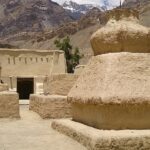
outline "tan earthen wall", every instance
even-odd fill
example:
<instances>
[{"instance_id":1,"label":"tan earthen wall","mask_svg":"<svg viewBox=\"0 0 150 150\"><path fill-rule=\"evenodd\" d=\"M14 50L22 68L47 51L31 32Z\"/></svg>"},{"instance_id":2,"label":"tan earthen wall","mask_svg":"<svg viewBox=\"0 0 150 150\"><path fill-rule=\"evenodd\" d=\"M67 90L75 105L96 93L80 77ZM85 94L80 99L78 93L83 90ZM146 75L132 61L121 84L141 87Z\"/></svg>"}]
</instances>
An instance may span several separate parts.
<instances>
[{"instance_id":1,"label":"tan earthen wall","mask_svg":"<svg viewBox=\"0 0 150 150\"><path fill-rule=\"evenodd\" d=\"M43 95L31 95L30 98L30 102L29 109L33 111L38 113L43 119L46 118L66 118L71 117L71 112L70 114L71 108L70 104L68 104L67 99L67 97L66 96L52 95L45 96Z\"/></svg>"},{"instance_id":2,"label":"tan earthen wall","mask_svg":"<svg viewBox=\"0 0 150 150\"><path fill-rule=\"evenodd\" d=\"M139 105L133 104L134 105L127 104L123 105L111 104L105 105L83 104L79 104L75 103L73 104L72 105L72 110L73 120L99 129L118 129L116 130L125 129L149 129L150 127L150 118L149 120L150 112L150 105L144 104L137 104Z\"/></svg>"},{"instance_id":3,"label":"tan earthen wall","mask_svg":"<svg viewBox=\"0 0 150 150\"><path fill-rule=\"evenodd\" d=\"M0 84L0 92L5 91L9 90L8 89L8 88L7 84Z\"/></svg>"},{"instance_id":4,"label":"tan earthen wall","mask_svg":"<svg viewBox=\"0 0 150 150\"><path fill-rule=\"evenodd\" d=\"M17 93L7 92L0 92L0 118L19 118L19 102L18 95Z\"/></svg>"},{"instance_id":5,"label":"tan earthen wall","mask_svg":"<svg viewBox=\"0 0 150 150\"><path fill-rule=\"evenodd\" d=\"M39 50L25 50L7 49L0 49L0 55L1 71L1 75L2 77L17 76L40 76L49 75L52 73L65 73L66 71L66 66L64 54L62 51L57 51Z\"/></svg>"},{"instance_id":6,"label":"tan earthen wall","mask_svg":"<svg viewBox=\"0 0 150 150\"><path fill-rule=\"evenodd\" d=\"M45 79L44 86L44 93L52 95L67 95L72 87L73 87L74 83L75 83L79 76L78 75L70 74L56 74L58 75L53 75L46 78L48 79Z\"/></svg>"},{"instance_id":7,"label":"tan earthen wall","mask_svg":"<svg viewBox=\"0 0 150 150\"><path fill-rule=\"evenodd\" d=\"M52 123L52 128L68 136L82 144L88 149L86 150L149 150L150 148L150 142L149 144L150 138L150 130L101 130L90 127L83 124L66 119L63 119L59 120L54 120Z\"/></svg>"}]
</instances>

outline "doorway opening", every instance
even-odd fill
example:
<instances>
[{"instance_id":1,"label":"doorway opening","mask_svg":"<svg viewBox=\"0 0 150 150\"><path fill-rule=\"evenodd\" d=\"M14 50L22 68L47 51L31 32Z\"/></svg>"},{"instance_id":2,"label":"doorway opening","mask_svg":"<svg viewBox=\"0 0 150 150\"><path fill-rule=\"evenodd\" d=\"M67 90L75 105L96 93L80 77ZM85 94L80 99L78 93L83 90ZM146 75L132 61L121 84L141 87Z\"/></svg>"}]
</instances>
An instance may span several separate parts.
<instances>
[{"instance_id":1,"label":"doorway opening","mask_svg":"<svg viewBox=\"0 0 150 150\"><path fill-rule=\"evenodd\" d=\"M34 92L34 79L32 78L17 78L17 91L19 95L19 99L23 100L24 99L29 99L31 93L32 95Z\"/></svg>"}]
</instances>

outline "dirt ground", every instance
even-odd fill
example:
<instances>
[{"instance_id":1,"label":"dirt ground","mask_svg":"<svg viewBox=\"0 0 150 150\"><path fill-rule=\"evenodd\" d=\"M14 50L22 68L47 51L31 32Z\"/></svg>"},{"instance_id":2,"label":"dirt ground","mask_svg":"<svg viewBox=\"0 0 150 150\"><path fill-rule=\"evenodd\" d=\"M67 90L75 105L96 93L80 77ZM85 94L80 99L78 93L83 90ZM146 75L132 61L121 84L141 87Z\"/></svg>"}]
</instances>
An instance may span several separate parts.
<instances>
[{"instance_id":1,"label":"dirt ground","mask_svg":"<svg viewBox=\"0 0 150 150\"><path fill-rule=\"evenodd\" d=\"M51 128L51 121L53 120L42 120L37 114L33 112L28 110L28 105L23 106L23 104L20 108L21 119L17 120L7 119L0 119L0 150L87 150L83 146L78 143L70 138L64 135L59 133Z\"/></svg>"}]
</instances>

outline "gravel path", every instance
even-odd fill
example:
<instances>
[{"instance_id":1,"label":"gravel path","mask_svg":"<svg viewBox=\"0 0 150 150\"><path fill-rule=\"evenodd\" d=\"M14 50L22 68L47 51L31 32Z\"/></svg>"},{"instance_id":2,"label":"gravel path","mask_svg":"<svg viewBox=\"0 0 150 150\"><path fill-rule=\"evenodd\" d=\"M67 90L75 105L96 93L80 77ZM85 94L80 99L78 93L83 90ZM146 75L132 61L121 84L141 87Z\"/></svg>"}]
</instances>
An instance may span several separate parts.
<instances>
[{"instance_id":1,"label":"gravel path","mask_svg":"<svg viewBox=\"0 0 150 150\"><path fill-rule=\"evenodd\" d=\"M17 120L7 119L0 119L0 150L86 150L83 146L78 143L70 138L55 131L51 128L50 123L51 125L51 120L42 120L37 114L33 112L28 110L28 106L22 106L20 107L21 119Z\"/></svg>"}]
</instances>

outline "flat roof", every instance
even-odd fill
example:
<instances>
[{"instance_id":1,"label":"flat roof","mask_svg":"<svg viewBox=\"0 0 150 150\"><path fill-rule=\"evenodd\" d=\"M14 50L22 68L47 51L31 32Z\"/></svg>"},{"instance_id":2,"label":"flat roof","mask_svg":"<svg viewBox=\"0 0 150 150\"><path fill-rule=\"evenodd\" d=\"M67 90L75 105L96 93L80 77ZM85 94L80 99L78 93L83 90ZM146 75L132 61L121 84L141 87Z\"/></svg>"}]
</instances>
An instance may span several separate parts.
<instances>
[{"instance_id":1,"label":"flat roof","mask_svg":"<svg viewBox=\"0 0 150 150\"><path fill-rule=\"evenodd\" d=\"M49 50L35 49L12 49L4 48L0 48L0 52L3 51L7 52L5 51L13 52L32 52L45 53L64 53L64 51L60 50Z\"/></svg>"}]
</instances>

